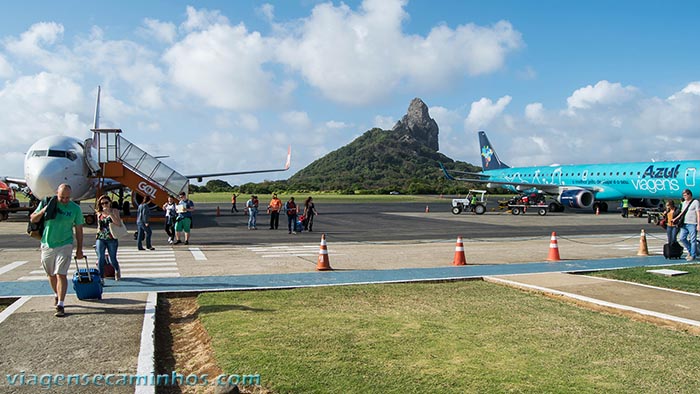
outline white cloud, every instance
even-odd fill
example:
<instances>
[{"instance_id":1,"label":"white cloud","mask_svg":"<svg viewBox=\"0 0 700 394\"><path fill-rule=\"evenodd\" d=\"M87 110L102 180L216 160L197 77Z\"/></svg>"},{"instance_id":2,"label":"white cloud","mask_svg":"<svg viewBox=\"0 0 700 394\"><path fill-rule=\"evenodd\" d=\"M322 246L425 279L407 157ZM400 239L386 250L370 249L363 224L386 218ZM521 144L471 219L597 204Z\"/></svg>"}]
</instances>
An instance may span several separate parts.
<instances>
[{"instance_id":1,"label":"white cloud","mask_svg":"<svg viewBox=\"0 0 700 394\"><path fill-rule=\"evenodd\" d=\"M336 7L330 3L318 4L310 16L301 20L300 28L290 28L280 40L278 51L279 60L302 74L307 82L318 89L327 97L337 102L358 105L364 105L378 100L390 94L396 86L403 82L433 89L437 86L445 86L455 79L467 75L477 75L492 72L501 67L507 54L520 47L522 43L520 35L508 22L502 21L488 28L472 25L461 25L454 29L441 25L433 28L427 36L407 35L402 32L402 23L409 17L403 8L407 2L400 0L365 0L356 12L343 3Z\"/></svg>"},{"instance_id":2,"label":"white cloud","mask_svg":"<svg viewBox=\"0 0 700 394\"><path fill-rule=\"evenodd\" d=\"M391 130L396 123L396 122L393 117L389 116L384 116L378 115L374 117L373 126L374 127L379 128L383 130Z\"/></svg>"},{"instance_id":3,"label":"white cloud","mask_svg":"<svg viewBox=\"0 0 700 394\"><path fill-rule=\"evenodd\" d=\"M589 85L575 91L567 100L568 106L568 110L572 113L577 109L587 109L597 105L605 105L622 104L634 98L637 93L637 88L630 86L624 87L619 83L611 83L605 80L601 80L594 86Z\"/></svg>"},{"instance_id":4,"label":"white cloud","mask_svg":"<svg viewBox=\"0 0 700 394\"><path fill-rule=\"evenodd\" d=\"M307 113L300 111L288 111L281 114L281 118L284 123L294 129L298 130L302 130L310 128L312 123Z\"/></svg>"},{"instance_id":5,"label":"white cloud","mask_svg":"<svg viewBox=\"0 0 700 394\"><path fill-rule=\"evenodd\" d=\"M287 96L294 85L283 84L279 86L274 85L274 74L263 69L263 64L269 61L271 49L266 39L256 32L248 32L243 23L236 26L216 24L204 30L191 33L171 47L162 58L168 66L172 83L180 88L201 98L209 105L220 108L235 110L248 110L271 104Z\"/></svg>"},{"instance_id":6,"label":"white cloud","mask_svg":"<svg viewBox=\"0 0 700 394\"><path fill-rule=\"evenodd\" d=\"M197 30L206 30L216 25L225 25L229 24L229 20L217 10L215 11L211 11L204 9L198 10L191 6L187 6L186 10L187 16L186 21L181 24L180 28L186 32L191 32Z\"/></svg>"},{"instance_id":7,"label":"white cloud","mask_svg":"<svg viewBox=\"0 0 700 394\"><path fill-rule=\"evenodd\" d=\"M491 99L483 98L478 101L471 104L471 108L469 114L465 120L465 129L470 130L475 130L487 126L495 118L503 112L505 108L511 101L511 96L505 96L498 99L496 103L493 103Z\"/></svg>"},{"instance_id":8,"label":"white cloud","mask_svg":"<svg viewBox=\"0 0 700 394\"><path fill-rule=\"evenodd\" d=\"M146 18L143 23L145 24L143 29L146 34L153 37L157 40L168 44L173 43L177 35L177 29L174 23L168 22L162 22L156 19Z\"/></svg>"},{"instance_id":9,"label":"white cloud","mask_svg":"<svg viewBox=\"0 0 700 394\"><path fill-rule=\"evenodd\" d=\"M525 106L525 116L527 120L531 122L536 124L540 124L544 122L544 108L542 103L532 103Z\"/></svg>"},{"instance_id":10,"label":"white cloud","mask_svg":"<svg viewBox=\"0 0 700 394\"><path fill-rule=\"evenodd\" d=\"M251 114L243 113L239 115L238 122L237 120L236 124L246 130L251 131L256 131L260 129L260 124L258 118Z\"/></svg>"},{"instance_id":11,"label":"white cloud","mask_svg":"<svg viewBox=\"0 0 700 394\"><path fill-rule=\"evenodd\" d=\"M255 10L259 13L265 18L265 20L271 23L274 19L274 5L267 3L266 3Z\"/></svg>"},{"instance_id":12,"label":"white cloud","mask_svg":"<svg viewBox=\"0 0 700 394\"><path fill-rule=\"evenodd\" d=\"M27 148L38 139L50 135L68 135L85 139L90 125L83 120L89 117L88 113L76 112L90 107L83 100L83 93L81 87L73 81L64 77L48 73L42 73L35 76L24 76L7 82L0 91L0 138L3 142L3 157L10 158L24 157ZM3 162L2 175L22 176L23 159Z\"/></svg>"},{"instance_id":13,"label":"white cloud","mask_svg":"<svg viewBox=\"0 0 700 394\"><path fill-rule=\"evenodd\" d=\"M6 43L6 48L11 52L20 56L33 57L45 57L47 53L43 46L45 45L50 46L62 38L64 31L63 24L42 22L31 26L29 30L21 34L19 39L9 38Z\"/></svg>"},{"instance_id":14,"label":"white cloud","mask_svg":"<svg viewBox=\"0 0 700 394\"><path fill-rule=\"evenodd\" d=\"M14 70L12 66L1 53L0 55L0 78L9 78L14 74Z\"/></svg>"},{"instance_id":15,"label":"white cloud","mask_svg":"<svg viewBox=\"0 0 700 394\"><path fill-rule=\"evenodd\" d=\"M327 121L325 124L326 127L330 129L342 129L352 127L352 124L349 124L344 122L331 120L332 121Z\"/></svg>"}]
</instances>

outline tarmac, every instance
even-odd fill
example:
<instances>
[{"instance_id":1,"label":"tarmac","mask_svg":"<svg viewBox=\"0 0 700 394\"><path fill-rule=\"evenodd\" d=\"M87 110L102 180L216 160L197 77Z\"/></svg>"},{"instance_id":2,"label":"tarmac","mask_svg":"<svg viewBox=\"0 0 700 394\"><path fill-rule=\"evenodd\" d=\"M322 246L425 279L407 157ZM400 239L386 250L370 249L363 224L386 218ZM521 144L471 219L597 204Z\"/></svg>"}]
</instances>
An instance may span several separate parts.
<instances>
[{"instance_id":1,"label":"tarmac","mask_svg":"<svg viewBox=\"0 0 700 394\"><path fill-rule=\"evenodd\" d=\"M467 239L464 244L467 266L452 266L456 240L376 242L327 242L331 271L316 272L319 241L252 245L156 245L156 251L139 251L127 246L118 249L124 279L116 282L107 278L103 300L77 300L69 286L65 318L53 317L53 295L38 262L38 248L2 249L0 265L0 298L11 304L0 312L0 336L3 340L3 356L0 360L0 392L31 393L51 384L51 392L90 393L154 393L154 385L147 380L128 381L132 376L153 376L155 313L158 296L174 293L197 293L205 291L237 291L322 286L479 279L548 294L609 311L645 316L656 323L666 322L693 330L700 328L700 295L575 274L623 267L678 265L686 260L667 261L660 254L662 239L651 237L647 239L650 256L637 256L640 244L639 235L615 235L560 237L558 246L562 261L548 262L550 237L530 237L518 239ZM67 376L77 374L85 378L68 385ZM94 262L94 252L88 251L89 260Z\"/></svg>"}]
</instances>

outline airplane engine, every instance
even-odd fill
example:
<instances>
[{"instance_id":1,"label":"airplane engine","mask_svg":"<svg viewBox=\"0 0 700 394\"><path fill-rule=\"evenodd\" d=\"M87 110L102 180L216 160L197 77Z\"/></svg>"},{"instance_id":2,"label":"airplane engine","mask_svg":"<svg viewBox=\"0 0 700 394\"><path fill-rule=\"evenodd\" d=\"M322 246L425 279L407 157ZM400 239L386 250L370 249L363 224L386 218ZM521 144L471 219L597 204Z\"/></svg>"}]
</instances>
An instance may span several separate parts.
<instances>
[{"instance_id":1,"label":"airplane engine","mask_svg":"<svg viewBox=\"0 0 700 394\"><path fill-rule=\"evenodd\" d=\"M588 208L593 204L594 198L593 194L589 190L576 189L571 190L566 190L560 193L558 201L562 204L567 207L572 208Z\"/></svg>"},{"instance_id":2,"label":"airplane engine","mask_svg":"<svg viewBox=\"0 0 700 394\"><path fill-rule=\"evenodd\" d=\"M662 200L658 199L629 199L630 204L635 207L654 208L663 208Z\"/></svg>"}]
</instances>

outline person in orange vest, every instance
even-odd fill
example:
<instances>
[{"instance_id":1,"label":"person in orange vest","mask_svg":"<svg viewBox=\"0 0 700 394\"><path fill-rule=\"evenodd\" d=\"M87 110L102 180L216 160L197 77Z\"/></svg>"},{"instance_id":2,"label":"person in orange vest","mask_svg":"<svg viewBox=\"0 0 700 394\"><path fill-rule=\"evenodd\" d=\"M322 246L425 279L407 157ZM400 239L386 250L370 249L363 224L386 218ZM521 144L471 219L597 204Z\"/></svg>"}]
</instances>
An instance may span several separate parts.
<instances>
[{"instance_id":1,"label":"person in orange vest","mask_svg":"<svg viewBox=\"0 0 700 394\"><path fill-rule=\"evenodd\" d=\"M282 201L278 198L276 194L273 194L272 200L270 202L267 210L270 215L270 229L278 229L279 223L279 217L280 211L282 207Z\"/></svg>"},{"instance_id":2,"label":"person in orange vest","mask_svg":"<svg viewBox=\"0 0 700 394\"><path fill-rule=\"evenodd\" d=\"M231 213L235 213L234 212L238 213L239 211L236 206L237 199L238 195L235 193L233 193L231 199L232 206L231 211Z\"/></svg>"},{"instance_id":3,"label":"person in orange vest","mask_svg":"<svg viewBox=\"0 0 700 394\"><path fill-rule=\"evenodd\" d=\"M296 224L298 209L293 197L289 197L291 198L284 205L284 209L287 215L288 221L288 226L289 234L296 234Z\"/></svg>"}]
</instances>

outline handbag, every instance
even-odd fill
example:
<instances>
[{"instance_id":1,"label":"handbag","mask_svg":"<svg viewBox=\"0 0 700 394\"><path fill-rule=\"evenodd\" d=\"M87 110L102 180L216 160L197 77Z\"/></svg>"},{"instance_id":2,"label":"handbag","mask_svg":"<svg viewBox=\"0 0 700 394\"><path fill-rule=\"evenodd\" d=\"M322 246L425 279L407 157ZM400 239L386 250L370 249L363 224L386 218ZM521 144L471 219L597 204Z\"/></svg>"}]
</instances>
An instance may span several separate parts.
<instances>
[{"instance_id":1,"label":"handbag","mask_svg":"<svg viewBox=\"0 0 700 394\"><path fill-rule=\"evenodd\" d=\"M663 217L658 223L659 227L660 225L665 231L667 228L667 218Z\"/></svg>"},{"instance_id":2,"label":"handbag","mask_svg":"<svg viewBox=\"0 0 700 394\"><path fill-rule=\"evenodd\" d=\"M110 221L109 226L110 233L114 239L118 239L123 238L128 236L129 234L128 230L123 222L122 221L121 225L111 222Z\"/></svg>"}]
</instances>

